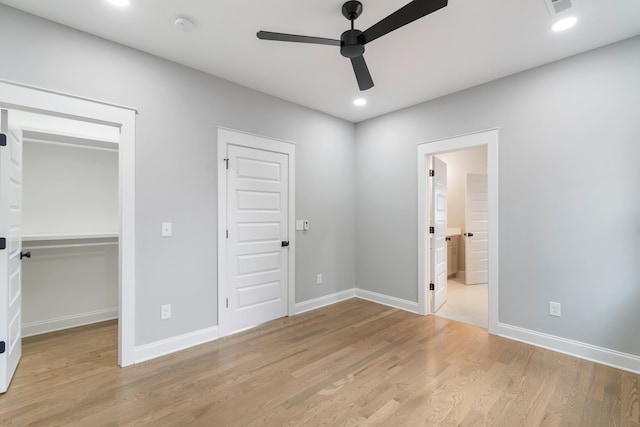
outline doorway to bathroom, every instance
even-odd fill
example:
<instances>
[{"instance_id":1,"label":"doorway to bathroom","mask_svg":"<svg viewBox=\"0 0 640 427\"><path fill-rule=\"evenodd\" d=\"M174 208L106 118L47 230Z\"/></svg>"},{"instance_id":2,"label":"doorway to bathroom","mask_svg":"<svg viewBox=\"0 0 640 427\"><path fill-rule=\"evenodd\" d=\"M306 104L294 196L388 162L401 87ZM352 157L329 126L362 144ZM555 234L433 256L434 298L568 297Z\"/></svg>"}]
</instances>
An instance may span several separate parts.
<instances>
[{"instance_id":1,"label":"doorway to bathroom","mask_svg":"<svg viewBox=\"0 0 640 427\"><path fill-rule=\"evenodd\" d=\"M446 198L446 230L444 246L446 250L446 273L443 278L446 282L446 297L440 301L432 300L432 312L438 316L482 327L488 329L488 226L487 145L439 154L432 157L432 163L437 161L446 177L442 180L445 184Z\"/></svg>"},{"instance_id":2,"label":"doorway to bathroom","mask_svg":"<svg viewBox=\"0 0 640 427\"><path fill-rule=\"evenodd\" d=\"M420 231L419 242L419 309L425 314L431 314L487 328L491 332L497 330L498 284L498 208L498 130L489 130L426 143L418 145L418 227Z\"/></svg>"}]
</instances>

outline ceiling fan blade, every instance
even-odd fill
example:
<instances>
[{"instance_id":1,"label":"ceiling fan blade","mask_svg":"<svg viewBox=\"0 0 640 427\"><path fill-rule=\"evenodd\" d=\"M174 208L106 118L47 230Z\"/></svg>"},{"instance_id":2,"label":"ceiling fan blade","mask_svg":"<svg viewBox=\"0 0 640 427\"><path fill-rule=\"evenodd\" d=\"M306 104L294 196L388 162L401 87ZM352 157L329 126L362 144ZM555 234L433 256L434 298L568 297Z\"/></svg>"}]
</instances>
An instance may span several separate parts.
<instances>
[{"instance_id":1,"label":"ceiling fan blade","mask_svg":"<svg viewBox=\"0 0 640 427\"><path fill-rule=\"evenodd\" d=\"M351 62L353 67L360 90L363 91L372 88L374 84L366 63L364 58L362 55L354 58L351 58Z\"/></svg>"},{"instance_id":2,"label":"ceiling fan blade","mask_svg":"<svg viewBox=\"0 0 640 427\"><path fill-rule=\"evenodd\" d=\"M425 16L448 5L448 0L414 0L390 15L383 19L366 30L358 37L358 41L362 44L368 43L399 28Z\"/></svg>"},{"instance_id":3,"label":"ceiling fan blade","mask_svg":"<svg viewBox=\"0 0 640 427\"><path fill-rule=\"evenodd\" d=\"M341 42L340 40L331 39L325 38L296 35L264 31L260 31L256 34L259 39L266 40L282 41L291 42L307 43L340 46Z\"/></svg>"}]
</instances>

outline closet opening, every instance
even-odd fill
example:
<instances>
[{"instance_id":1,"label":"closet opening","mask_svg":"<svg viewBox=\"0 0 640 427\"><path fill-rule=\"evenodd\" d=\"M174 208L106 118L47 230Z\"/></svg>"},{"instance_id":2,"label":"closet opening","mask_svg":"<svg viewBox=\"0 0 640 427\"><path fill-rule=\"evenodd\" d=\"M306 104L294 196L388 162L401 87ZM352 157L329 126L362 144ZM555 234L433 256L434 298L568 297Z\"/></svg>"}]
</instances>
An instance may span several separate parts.
<instances>
[{"instance_id":1,"label":"closet opening","mask_svg":"<svg viewBox=\"0 0 640 427\"><path fill-rule=\"evenodd\" d=\"M116 351L118 347L117 321L119 315L119 128L111 126L19 110L9 110L11 125L22 131L22 332L24 338L106 321L114 321L113 330L108 347Z\"/></svg>"},{"instance_id":2,"label":"closet opening","mask_svg":"<svg viewBox=\"0 0 640 427\"><path fill-rule=\"evenodd\" d=\"M136 351L135 338L135 248L135 146L136 108L129 107L58 92L14 82L0 80L0 162L2 166L0 170L0 233L7 250L0 250L0 294L10 296L0 300L0 344L5 341L5 352L0 357L0 394L6 391L17 368L22 352L22 264L31 260L22 249L22 137L24 128L32 139L37 139L45 135L54 137L53 144L77 144L99 148L117 148L118 159L117 198L117 228L102 230L84 227L76 232L83 235L69 236L74 230L64 230L62 235L52 236L64 240L68 245L70 237L79 238L78 244L97 243L113 243L104 240L117 237L118 264L117 281L118 307L117 336L117 364L122 367L134 364L139 355ZM32 120L14 124L13 115L37 113L42 122L35 126ZM95 129L106 130L110 136L104 137L103 133L94 134ZM73 123L73 129L57 126L62 123ZM37 241L25 241L26 246L36 246ZM85 313L104 314L99 308ZM52 240L44 240L46 245L53 246ZM82 224L84 219L80 218L74 224ZM43 231L33 233L54 234ZM63 316L57 320L70 320Z\"/></svg>"}]
</instances>

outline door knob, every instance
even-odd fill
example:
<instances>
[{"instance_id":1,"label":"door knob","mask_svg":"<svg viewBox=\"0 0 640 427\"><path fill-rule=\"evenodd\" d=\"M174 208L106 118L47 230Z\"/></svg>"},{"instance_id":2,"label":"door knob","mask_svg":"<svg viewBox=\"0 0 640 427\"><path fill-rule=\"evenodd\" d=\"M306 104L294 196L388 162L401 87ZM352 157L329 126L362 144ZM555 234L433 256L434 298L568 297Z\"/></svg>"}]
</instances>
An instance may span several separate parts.
<instances>
[{"instance_id":1,"label":"door knob","mask_svg":"<svg viewBox=\"0 0 640 427\"><path fill-rule=\"evenodd\" d=\"M31 252L29 251L27 252L21 252L20 255L20 259L22 259L26 257L27 258L31 258Z\"/></svg>"},{"instance_id":2,"label":"door knob","mask_svg":"<svg viewBox=\"0 0 640 427\"><path fill-rule=\"evenodd\" d=\"M474 234L472 233L464 233L464 236L473 237Z\"/></svg>"},{"instance_id":3,"label":"door knob","mask_svg":"<svg viewBox=\"0 0 640 427\"><path fill-rule=\"evenodd\" d=\"M282 247L288 247L289 245L289 241L282 241L281 244Z\"/></svg>"}]
</instances>

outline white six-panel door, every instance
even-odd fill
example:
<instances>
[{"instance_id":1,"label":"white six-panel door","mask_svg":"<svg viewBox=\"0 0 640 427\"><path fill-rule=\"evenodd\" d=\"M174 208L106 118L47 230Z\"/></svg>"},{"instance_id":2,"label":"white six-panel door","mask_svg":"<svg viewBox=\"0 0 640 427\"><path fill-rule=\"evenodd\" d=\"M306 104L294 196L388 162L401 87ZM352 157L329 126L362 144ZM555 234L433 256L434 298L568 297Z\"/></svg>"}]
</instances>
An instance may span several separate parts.
<instances>
[{"instance_id":1,"label":"white six-panel door","mask_svg":"<svg viewBox=\"0 0 640 427\"><path fill-rule=\"evenodd\" d=\"M21 242L22 180L22 138L21 131L8 128L8 114L7 110L2 110L1 131L6 137L6 146L0 146L0 237L5 239L4 249L0 249L0 393L6 392L16 369L21 356Z\"/></svg>"},{"instance_id":2,"label":"white six-panel door","mask_svg":"<svg viewBox=\"0 0 640 427\"><path fill-rule=\"evenodd\" d=\"M465 223L465 264L466 274L465 282L467 285L488 283L488 180L487 175L481 174L467 174L466 179Z\"/></svg>"},{"instance_id":3,"label":"white six-panel door","mask_svg":"<svg viewBox=\"0 0 640 427\"><path fill-rule=\"evenodd\" d=\"M229 144L227 148L228 169L227 174L227 250L226 281L221 295L224 299L225 330L230 333L248 328L287 315L288 275L288 246L283 246L283 242L288 242L288 205L289 201L288 184L289 178L288 155L281 153Z\"/></svg>"},{"instance_id":4,"label":"white six-panel door","mask_svg":"<svg viewBox=\"0 0 640 427\"><path fill-rule=\"evenodd\" d=\"M431 242L431 281L434 285L434 290L432 296L432 312L434 313L447 301L447 243L446 239L447 227L447 164L434 156L432 158L432 168L434 175L431 179L431 224L434 228L434 233L430 234Z\"/></svg>"}]
</instances>

